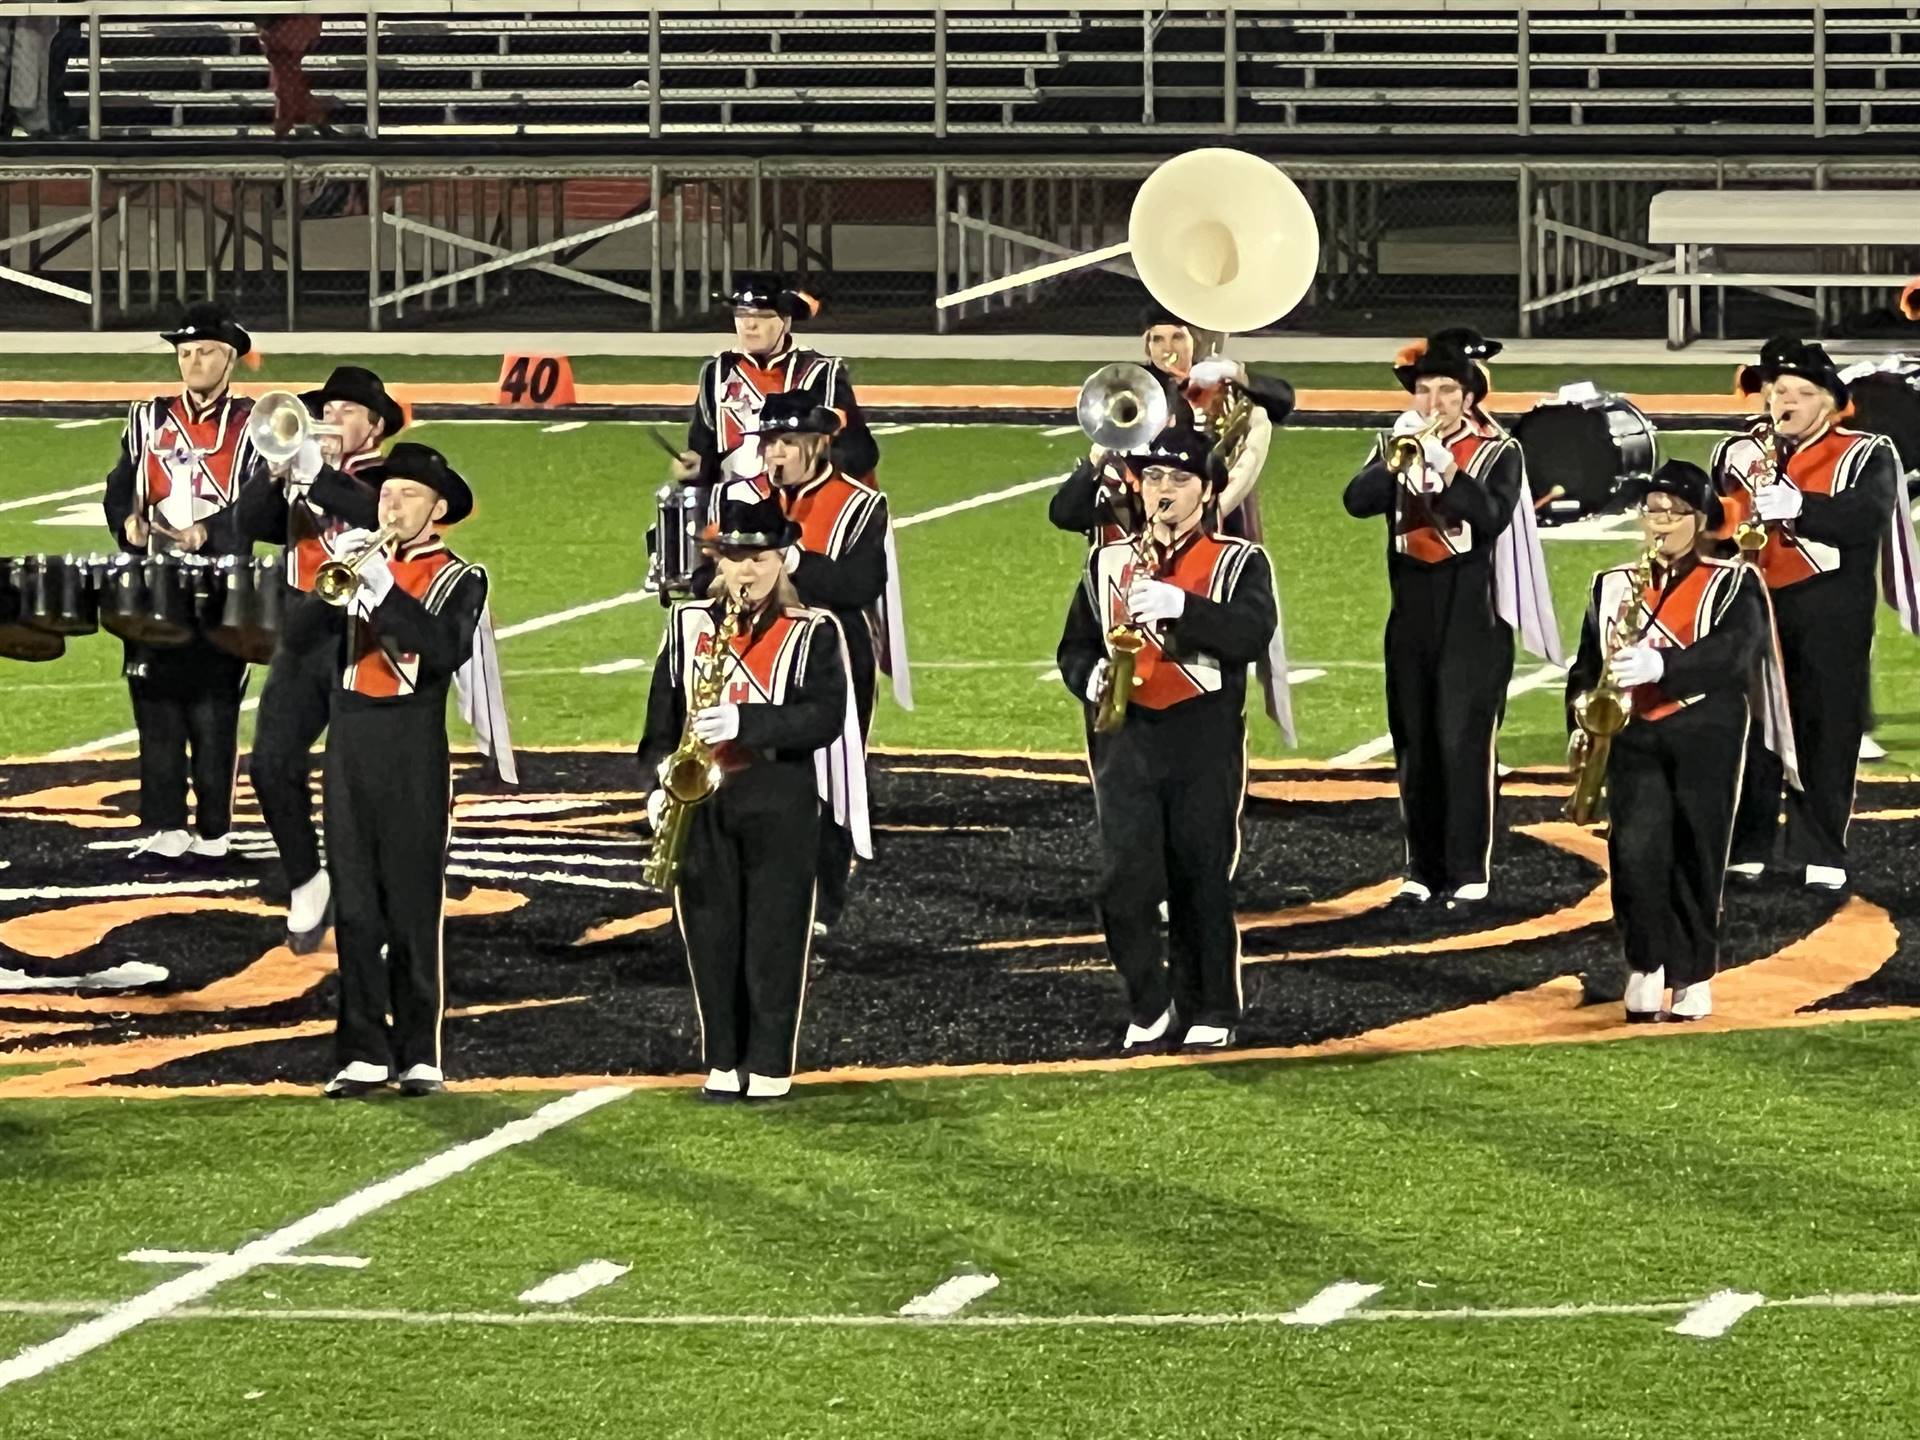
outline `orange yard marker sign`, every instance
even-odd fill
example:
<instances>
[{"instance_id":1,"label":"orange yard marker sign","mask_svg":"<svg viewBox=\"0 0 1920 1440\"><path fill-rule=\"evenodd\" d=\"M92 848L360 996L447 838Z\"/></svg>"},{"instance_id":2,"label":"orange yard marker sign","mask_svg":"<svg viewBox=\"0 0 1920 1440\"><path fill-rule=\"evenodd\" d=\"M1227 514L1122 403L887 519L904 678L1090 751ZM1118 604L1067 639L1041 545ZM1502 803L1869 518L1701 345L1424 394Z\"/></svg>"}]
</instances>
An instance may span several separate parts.
<instances>
[{"instance_id":1,"label":"orange yard marker sign","mask_svg":"<svg viewBox=\"0 0 1920 1440\"><path fill-rule=\"evenodd\" d=\"M504 356L498 386L497 405L514 407L521 406L548 407L570 406L575 403L574 381L568 357L561 355L533 355L516 353Z\"/></svg>"}]
</instances>

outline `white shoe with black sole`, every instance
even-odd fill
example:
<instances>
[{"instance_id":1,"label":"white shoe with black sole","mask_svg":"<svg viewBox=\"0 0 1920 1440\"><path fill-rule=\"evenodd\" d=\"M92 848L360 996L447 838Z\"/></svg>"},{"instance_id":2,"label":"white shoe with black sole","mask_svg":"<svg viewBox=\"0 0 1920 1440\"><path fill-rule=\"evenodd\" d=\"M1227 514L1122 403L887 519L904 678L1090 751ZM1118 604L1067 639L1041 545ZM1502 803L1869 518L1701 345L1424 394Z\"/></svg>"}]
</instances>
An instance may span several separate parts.
<instances>
[{"instance_id":1,"label":"white shoe with black sole","mask_svg":"<svg viewBox=\"0 0 1920 1440\"><path fill-rule=\"evenodd\" d=\"M729 1103L741 1100L743 1088L739 1071L712 1069L701 1090L701 1099L716 1103Z\"/></svg>"},{"instance_id":2,"label":"white shoe with black sole","mask_svg":"<svg viewBox=\"0 0 1920 1440\"><path fill-rule=\"evenodd\" d=\"M147 861L160 860L167 861L180 859L188 853L194 842L193 834L183 829L159 831L136 845L130 855L131 859Z\"/></svg>"},{"instance_id":3,"label":"white shoe with black sole","mask_svg":"<svg viewBox=\"0 0 1920 1440\"><path fill-rule=\"evenodd\" d=\"M1174 1017L1173 1009L1170 1005L1158 1018L1144 1026L1132 1023L1128 1024L1123 1040L1122 1053L1138 1053L1158 1045L1169 1033Z\"/></svg>"},{"instance_id":4,"label":"white shoe with black sole","mask_svg":"<svg viewBox=\"0 0 1920 1440\"><path fill-rule=\"evenodd\" d=\"M1804 869L1804 883L1807 888L1836 892L1846 888L1848 873L1844 868L1809 864Z\"/></svg>"},{"instance_id":5,"label":"white shoe with black sole","mask_svg":"<svg viewBox=\"0 0 1920 1440\"><path fill-rule=\"evenodd\" d=\"M1652 972L1630 972L1626 983L1624 998L1625 1018L1627 1023L1653 1023L1659 1019L1666 987L1663 967Z\"/></svg>"},{"instance_id":6,"label":"white shoe with black sole","mask_svg":"<svg viewBox=\"0 0 1920 1440\"><path fill-rule=\"evenodd\" d=\"M757 1074L749 1074L744 1098L749 1101L768 1101L788 1097L793 1083L790 1077L770 1077Z\"/></svg>"},{"instance_id":7,"label":"white shoe with black sole","mask_svg":"<svg viewBox=\"0 0 1920 1440\"><path fill-rule=\"evenodd\" d=\"M1188 1027L1181 1040L1181 1050L1188 1051L1224 1050L1233 1044L1234 1032L1228 1027L1195 1024Z\"/></svg>"},{"instance_id":8,"label":"white shoe with black sole","mask_svg":"<svg viewBox=\"0 0 1920 1440\"><path fill-rule=\"evenodd\" d=\"M446 1090L444 1075L440 1067L422 1063L410 1067L399 1076L398 1085L400 1095L415 1098L442 1093Z\"/></svg>"},{"instance_id":9,"label":"white shoe with black sole","mask_svg":"<svg viewBox=\"0 0 1920 1440\"><path fill-rule=\"evenodd\" d=\"M323 1093L330 1099L356 1098L370 1093L387 1084L390 1078L390 1068L368 1062L351 1062L345 1066L325 1085Z\"/></svg>"}]
</instances>

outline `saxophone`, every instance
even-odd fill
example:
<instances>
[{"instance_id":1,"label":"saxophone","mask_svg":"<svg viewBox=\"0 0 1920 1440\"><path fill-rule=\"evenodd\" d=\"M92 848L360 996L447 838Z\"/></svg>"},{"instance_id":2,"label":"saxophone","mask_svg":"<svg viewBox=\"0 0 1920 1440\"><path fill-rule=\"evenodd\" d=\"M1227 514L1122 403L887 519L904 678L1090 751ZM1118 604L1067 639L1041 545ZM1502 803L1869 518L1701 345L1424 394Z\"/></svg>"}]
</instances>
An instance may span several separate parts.
<instances>
[{"instance_id":1,"label":"saxophone","mask_svg":"<svg viewBox=\"0 0 1920 1440\"><path fill-rule=\"evenodd\" d=\"M1134 680L1137 658L1148 642L1147 632L1139 624L1129 621L1111 626L1106 638L1111 657L1095 694L1094 732L1109 735L1120 729L1125 720ZM1160 559L1151 542L1153 520L1171 501L1163 498L1153 517L1147 518L1130 538L1136 573L1157 578Z\"/></svg>"},{"instance_id":2,"label":"saxophone","mask_svg":"<svg viewBox=\"0 0 1920 1440\"><path fill-rule=\"evenodd\" d=\"M1767 466L1753 482L1752 489L1755 498L1764 489L1779 481L1779 453L1777 437L1770 418L1764 416L1750 429L1750 436L1763 450ZM1733 538L1743 558L1756 562L1758 554L1768 543L1768 530L1766 524L1750 516L1736 527Z\"/></svg>"},{"instance_id":3,"label":"saxophone","mask_svg":"<svg viewBox=\"0 0 1920 1440\"><path fill-rule=\"evenodd\" d=\"M692 813L717 790L724 776L712 748L691 729L694 715L720 702L733 661L732 642L741 632L751 603L744 592L731 601L714 633L711 650L692 681L683 736L674 751L660 765L657 772L666 800L642 874L648 884L670 895L675 886Z\"/></svg>"},{"instance_id":4,"label":"saxophone","mask_svg":"<svg viewBox=\"0 0 1920 1440\"><path fill-rule=\"evenodd\" d=\"M1599 819L1605 803L1607 766L1612 740L1631 720L1631 705L1627 694L1612 678L1605 659L1595 685L1573 697L1572 708L1576 729L1569 743L1568 762L1574 785L1564 810L1567 819L1578 825L1589 825ZM1656 542L1643 553L1630 578L1629 589L1614 620L1610 636L1638 632L1646 622L1644 594L1652 582L1653 567L1662 550Z\"/></svg>"}]
</instances>

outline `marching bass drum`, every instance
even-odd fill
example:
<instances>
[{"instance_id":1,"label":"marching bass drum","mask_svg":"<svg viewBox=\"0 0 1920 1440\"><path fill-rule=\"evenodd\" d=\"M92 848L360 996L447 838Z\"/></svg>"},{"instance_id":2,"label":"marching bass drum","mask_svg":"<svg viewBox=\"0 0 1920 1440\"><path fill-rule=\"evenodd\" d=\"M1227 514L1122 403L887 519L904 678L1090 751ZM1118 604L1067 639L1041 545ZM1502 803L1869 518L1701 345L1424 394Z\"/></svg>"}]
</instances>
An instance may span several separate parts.
<instances>
[{"instance_id":1,"label":"marching bass drum","mask_svg":"<svg viewBox=\"0 0 1920 1440\"><path fill-rule=\"evenodd\" d=\"M1848 424L1857 429L1888 436L1894 444L1910 489L1920 481L1920 355L1901 353L1847 367L1840 375L1848 384L1852 413Z\"/></svg>"},{"instance_id":2,"label":"marching bass drum","mask_svg":"<svg viewBox=\"0 0 1920 1440\"><path fill-rule=\"evenodd\" d=\"M1649 418L1623 396L1603 392L1583 381L1539 402L1512 427L1522 450L1539 524L1559 524L1611 509L1618 503L1621 488L1630 480L1650 476L1656 464L1655 430Z\"/></svg>"}]
</instances>

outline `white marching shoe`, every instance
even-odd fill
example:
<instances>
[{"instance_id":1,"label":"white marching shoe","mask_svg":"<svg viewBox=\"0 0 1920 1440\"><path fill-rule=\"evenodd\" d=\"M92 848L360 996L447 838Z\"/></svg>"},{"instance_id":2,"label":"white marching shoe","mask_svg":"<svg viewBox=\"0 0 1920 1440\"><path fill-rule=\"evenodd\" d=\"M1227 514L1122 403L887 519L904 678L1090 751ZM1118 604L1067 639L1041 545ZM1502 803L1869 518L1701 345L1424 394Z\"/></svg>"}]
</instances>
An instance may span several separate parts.
<instances>
[{"instance_id":1,"label":"white marching shoe","mask_svg":"<svg viewBox=\"0 0 1920 1440\"><path fill-rule=\"evenodd\" d=\"M1713 1012L1709 981L1704 980L1690 985L1674 987L1668 1015L1672 1020L1689 1021L1705 1018Z\"/></svg>"},{"instance_id":2,"label":"white marching shoe","mask_svg":"<svg viewBox=\"0 0 1920 1440\"><path fill-rule=\"evenodd\" d=\"M1729 877L1744 881L1756 881L1763 877L1766 868L1763 861L1748 861L1744 862L1730 863L1726 869Z\"/></svg>"},{"instance_id":3,"label":"white marching shoe","mask_svg":"<svg viewBox=\"0 0 1920 1440\"><path fill-rule=\"evenodd\" d=\"M1847 872L1844 868L1808 864L1804 870L1804 883L1809 888L1836 891L1844 889L1847 883Z\"/></svg>"},{"instance_id":4,"label":"white marching shoe","mask_svg":"<svg viewBox=\"0 0 1920 1440\"><path fill-rule=\"evenodd\" d=\"M1410 878L1403 880L1392 898L1397 901L1406 901L1416 903L1425 903L1431 899L1432 893L1429 887L1416 880Z\"/></svg>"},{"instance_id":5,"label":"white marching shoe","mask_svg":"<svg viewBox=\"0 0 1920 1440\"><path fill-rule=\"evenodd\" d=\"M1182 1048L1187 1050L1210 1049L1225 1049L1233 1043L1233 1031L1228 1027L1196 1024L1188 1027L1181 1042Z\"/></svg>"},{"instance_id":6,"label":"white marching shoe","mask_svg":"<svg viewBox=\"0 0 1920 1440\"><path fill-rule=\"evenodd\" d=\"M439 1066L423 1063L410 1066L398 1078L399 1091L405 1097L420 1097L444 1092L446 1087L443 1071Z\"/></svg>"},{"instance_id":7,"label":"white marching shoe","mask_svg":"<svg viewBox=\"0 0 1920 1440\"><path fill-rule=\"evenodd\" d=\"M390 1077L389 1067L368 1062L354 1061L345 1066L324 1086L324 1094L331 1099L350 1098L364 1095L386 1084Z\"/></svg>"},{"instance_id":8,"label":"white marching shoe","mask_svg":"<svg viewBox=\"0 0 1920 1440\"><path fill-rule=\"evenodd\" d=\"M1490 886L1485 882L1472 882L1455 888L1450 898L1454 901L1465 902L1478 902L1488 898Z\"/></svg>"},{"instance_id":9,"label":"white marching shoe","mask_svg":"<svg viewBox=\"0 0 1920 1440\"><path fill-rule=\"evenodd\" d=\"M212 838L194 837L189 843L189 852L196 857L208 859L225 859L229 853L231 838L230 832Z\"/></svg>"},{"instance_id":10,"label":"white marching shoe","mask_svg":"<svg viewBox=\"0 0 1920 1440\"><path fill-rule=\"evenodd\" d=\"M287 947L296 955L310 954L320 946L331 923L332 913L330 881L323 869L306 882L293 888L290 897L287 925Z\"/></svg>"},{"instance_id":11,"label":"white marching shoe","mask_svg":"<svg viewBox=\"0 0 1920 1440\"><path fill-rule=\"evenodd\" d=\"M728 1070L712 1069L701 1090L701 1099L711 1101L732 1101L741 1099L742 1081L738 1070Z\"/></svg>"},{"instance_id":12,"label":"white marching shoe","mask_svg":"<svg viewBox=\"0 0 1920 1440\"><path fill-rule=\"evenodd\" d=\"M185 829L158 831L134 847L129 858L170 860L181 858L193 847L194 837Z\"/></svg>"},{"instance_id":13,"label":"white marching shoe","mask_svg":"<svg viewBox=\"0 0 1920 1440\"><path fill-rule=\"evenodd\" d=\"M1861 740L1859 750L1859 759L1863 761L1876 761L1886 758L1886 751L1875 739L1871 734L1864 734Z\"/></svg>"},{"instance_id":14,"label":"white marching shoe","mask_svg":"<svg viewBox=\"0 0 1920 1440\"><path fill-rule=\"evenodd\" d=\"M790 1077L771 1077L749 1073L745 1097L749 1101L771 1100L787 1097L791 1090L792 1082Z\"/></svg>"},{"instance_id":15,"label":"white marching shoe","mask_svg":"<svg viewBox=\"0 0 1920 1440\"><path fill-rule=\"evenodd\" d=\"M1173 1021L1173 1011L1170 1005L1157 1019L1144 1026L1128 1023L1122 1047L1124 1053L1157 1043L1167 1036Z\"/></svg>"},{"instance_id":16,"label":"white marching shoe","mask_svg":"<svg viewBox=\"0 0 1920 1440\"><path fill-rule=\"evenodd\" d=\"M1627 1023L1649 1023L1657 1020L1661 1012L1665 986L1664 968L1649 972L1630 972L1625 987L1624 1002Z\"/></svg>"}]
</instances>

